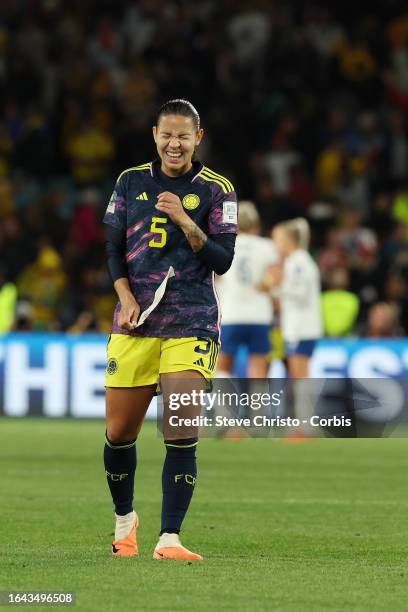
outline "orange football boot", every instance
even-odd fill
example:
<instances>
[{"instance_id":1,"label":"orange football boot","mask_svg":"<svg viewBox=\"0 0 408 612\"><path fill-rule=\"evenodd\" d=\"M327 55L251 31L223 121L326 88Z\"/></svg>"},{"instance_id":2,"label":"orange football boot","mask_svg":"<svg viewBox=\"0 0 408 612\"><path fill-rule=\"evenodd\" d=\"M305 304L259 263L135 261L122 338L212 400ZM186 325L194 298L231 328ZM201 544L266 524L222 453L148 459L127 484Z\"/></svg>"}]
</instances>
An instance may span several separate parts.
<instances>
[{"instance_id":1,"label":"orange football boot","mask_svg":"<svg viewBox=\"0 0 408 612\"><path fill-rule=\"evenodd\" d=\"M160 560L168 560L191 561L202 561L203 557L196 553L190 551L186 548L182 546L167 547L159 547L157 546L154 551L153 555L153 559Z\"/></svg>"},{"instance_id":2,"label":"orange football boot","mask_svg":"<svg viewBox=\"0 0 408 612\"><path fill-rule=\"evenodd\" d=\"M131 530L127 536L121 540L114 541L112 545L112 555L119 557L130 557L138 555L138 547L136 537L136 531L139 525L138 515L135 512L135 519L134 524Z\"/></svg>"}]
</instances>

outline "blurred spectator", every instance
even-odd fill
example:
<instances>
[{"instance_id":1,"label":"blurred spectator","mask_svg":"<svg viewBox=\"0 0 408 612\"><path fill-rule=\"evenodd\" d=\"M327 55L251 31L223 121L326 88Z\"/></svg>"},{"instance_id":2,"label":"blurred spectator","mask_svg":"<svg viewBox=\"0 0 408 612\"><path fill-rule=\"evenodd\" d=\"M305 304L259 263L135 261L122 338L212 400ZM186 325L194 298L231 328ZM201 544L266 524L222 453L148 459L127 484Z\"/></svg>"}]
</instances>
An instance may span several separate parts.
<instances>
[{"instance_id":1,"label":"blurred spectator","mask_svg":"<svg viewBox=\"0 0 408 612\"><path fill-rule=\"evenodd\" d=\"M386 76L386 83L389 88L389 93L392 101L402 109L408 111L408 70L407 72L408 60L407 50L408 42L408 17L405 11L391 20L387 29L387 35L390 46L390 66Z\"/></svg>"},{"instance_id":2,"label":"blurred spectator","mask_svg":"<svg viewBox=\"0 0 408 612\"><path fill-rule=\"evenodd\" d=\"M6 333L10 331L12 327L14 319L15 309L17 298L17 288L13 283L7 282L4 268L0 267L0 334Z\"/></svg>"},{"instance_id":3,"label":"blurred spectator","mask_svg":"<svg viewBox=\"0 0 408 612\"><path fill-rule=\"evenodd\" d=\"M79 127L74 132L66 143L66 152L69 159L72 173L74 177L79 184L92 184L100 182L105 176L114 155L115 150L114 143L110 135L102 130L90 119L83 119Z\"/></svg>"},{"instance_id":4,"label":"blurred spectator","mask_svg":"<svg viewBox=\"0 0 408 612\"><path fill-rule=\"evenodd\" d=\"M393 271L387 278L384 290L384 297L387 303L395 308L402 327L405 331L408 331L408 287L406 278L398 271Z\"/></svg>"},{"instance_id":5,"label":"blurred spectator","mask_svg":"<svg viewBox=\"0 0 408 612\"><path fill-rule=\"evenodd\" d=\"M380 243L383 243L384 239L390 235L395 225L391 215L392 207L392 198L391 194L385 191L380 191L373 199L372 207L370 215L367 218L367 224L374 232L377 236Z\"/></svg>"},{"instance_id":6,"label":"blurred spectator","mask_svg":"<svg viewBox=\"0 0 408 612\"><path fill-rule=\"evenodd\" d=\"M399 111L393 111L389 116L388 121L386 139L386 151L387 173L394 179L399 180L403 179L407 176L408 168L408 142L406 121L403 114Z\"/></svg>"},{"instance_id":7,"label":"blurred spectator","mask_svg":"<svg viewBox=\"0 0 408 612\"><path fill-rule=\"evenodd\" d=\"M398 316L396 309L390 305L382 302L372 305L368 312L366 333L364 335L371 338L388 338L403 335L403 331L399 325Z\"/></svg>"},{"instance_id":8,"label":"blurred spectator","mask_svg":"<svg viewBox=\"0 0 408 612\"><path fill-rule=\"evenodd\" d=\"M330 286L330 276L337 268L347 268L348 264L348 261L345 250L340 238L340 233L338 229L332 227L327 232L325 238L325 243L319 253L317 258L320 270L321 270L323 285Z\"/></svg>"},{"instance_id":9,"label":"blurred spectator","mask_svg":"<svg viewBox=\"0 0 408 612\"><path fill-rule=\"evenodd\" d=\"M408 239L408 180L404 181L397 193L393 204L392 213L393 218L398 222L404 225L406 229L406 236Z\"/></svg>"},{"instance_id":10,"label":"blurred spectator","mask_svg":"<svg viewBox=\"0 0 408 612\"><path fill-rule=\"evenodd\" d=\"M351 81L355 82L359 82L367 80L371 78L375 75L377 67L374 59L369 50L362 41L357 41L353 42L349 40L342 40L338 46L338 55L340 68L345 77Z\"/></svg>"},{"instance_id":11,"label":"blurred spectator","mask_svg":"<svg viewBox=\"0 0 408 612\"><path fill-rule=\"evenodd\" d=\"M99 331L97 326L97 322L95 317L93 313L88 311L83 311L85 312L81 312L74 324L70 326L67 330L68 333L73 334L80 334L88 332L94 332Z\"/></svg>"},{"instance_id":12,"label":"blurred spectator","mask_svg":"<svg viewBox=\"0 0 408 612\"><path fill-rule=\"evenodd\" d=\"M328 281L328 289L322 293L322 305L324 329L325 335L332 337L340 337L348 335L353 331L359 312L359 299L355 294L348 290L350 281L348 272L346 268L336 268L331 271Z\"/></svg>"},{"instance_id":13,"label":"blurred spectator","mask_svg":"<svg viewBox=\"0 0 408 612\"><path fill-rule=\"evenodd\" d=\"M31 331L34 329L34 311L32 306L30 302L23 300L17 303L15 314L15 318L12 330L14 331L22 332Z\"/></svg>"},{"instance_id":14,"label":"blurred spectator","mask_svg":"<svg viewBox=\"0 0 408 612\"><path fill-rule=\"evenodd\" d=\"M331 142L329 146L322 150L317 160L316 167L316 182L319 193L324 196L334 196L339 188L341 179L343 164L344 166L343 147L342 140L338 139Z\"/></svg>"},{"instance_id":15,"label":"blurred spectator","mask_svg":"<svg viewBox=\"0 0 408 612\"><path fill-rule=\"evenodd\" d=\"M89 58L92 64L97 67L110 67L115 65L118 61L120 54L122 43L122 39L113 22L106 16L101 18L95 35L91 38L88 49Z\"/></svg>"},{"instance_id":16,"label":"blurred spectator","mask_svg":"<svg viewBox=\"0 0 408 612\"><path fill-rule=\"evenodd\" d=\"M334 20L329 6L323 6L311 5L306 8L305 22L306 20L305 29L306 35L318 52L324 56L331 56L343 39L344 35L342 25Z\"/></svg>"},{"instance_id":17,"label":"blurred spectator","mask_svg":"<svg viewBox=\"0 0 408 612\"><path fill-rule=\"evenodd\" d=\"M271 150L265 156L264 161L265 167L271 179L274 189L275 195L280 196L288 194L290 186L290 180L291 172L294 166L299 163L300 157L298 153L292 149L289 140L289 134L282 130L273 138Z\"/></svg>"},{"instance_id":18,"label":"blurred spectator","mask_svg":"<svg viewBox=\"0 0 408 612\"><path fill-rule=\"evenodd\" d=\"M86 188L80 194L80 199L77 207L70 222L69 239L73 241L81 249L86 250L96 245L101 243L103 232L100 220L100 214L98 208L100 201L100 194L96 189L90 188Z\"/></svg>"},{"instance_id":19,"label":"blurred spectator","mask_svg":"<svg viewBox=\"0 0 408 612\"><path fill-rule=\"evenodd\" d=\"M309 177L308 177L304 167L300 162L291 167L288 193L289 199L305 211L312 202L315 196L315 192L313 184Z\"/></svg>"},{"instance_id":20,"label":"blurred spectator","mask_svg":"<svg viewBox=\"0 0 408 612\"><path fill-rule=\"evenodd\" d=\"M7 278L14 281L24 269L33 261L35 254L35 247L33 243L33 237L30 237L24 230L22 223L17 215L7 216L1 223L0 230L0 253L1 261L4 266Z\"/></svg>"},{"instance_id":21,"label":"blurred spectator","mask_svg":"<svg viewBox=\"0 0 408 612\"><path fill-rule=\"evenodd\" d=\"M378 243L375 233L370 229L361 225L361 216L358 210L354 208L345 208L341 216L341 225L338 234L339 242L345 253L351 268L360 269L366 269L375 265L378 248Z\"/></svg>"},{"instance_id":22,"label":"blurred spectator","mask_svg":"<svg viewBox=\"0 0 408 612\"><path fill-rule=\"evenodd\" d=\"M267 14L259 10L253 9L249 4L240 11L229 21L228 28L229 33L234 45L234 54L239 64L244 65L252 65L261 59L262 54L265 50L269 35L270 25Z\"/></svg>"},{"instance_id":23,"label":"blurred spectator","mask_svg":"<svg viewBox=\"0 0 408 612\"><path fill-rule=\"evenodd\" d=\"M354 156L345 163L342 168L341 175L338 186L335 193L337 199L342 206L355 209L358 213L361 219L366 219L369 211L369 183L367 175L364 172L366 169L367 160L360 156Z\"/></svg>"},{"instance_id":24,"label":"blurred spectator","mask_svg":"<svg viewBox=\"0 0 408 612\"><path fill-rule=\"evenodd\" d=\"M1 159L0 162L0 220L3 220L4 218L12 215L15 208L15 204L13 190L13 185L11 181L5 178L1 178Z\"/></svg>"},{"instance_id":25,"label":"blurred spectator","mask_svg":"<svg viewBox=\"0 0 408 612\"><path fill-rule=\"evenodd\" d=\"M14 150L14 144L8 132L7 126L2 122L0 120L0 177L4 177L9 175L10 169L10 164Z\"/></svg>"},{"instance_id":26,"label":"blurred spectator","mask_svg":"<svg viewBox=\"0 0 408 612\"><path fill-rule=\"evenodd\" d=\"M60 257L53 247L45 243L40 250L36 261L30 266L26 268L20 276L17 283L20 295L29 300L33 308L33 316L34 324L37 329L53 330L56 326L57 314L58 308L61 304L61 300L67 280L62 267L62 262Z\"/></svg>"}]
</instances>

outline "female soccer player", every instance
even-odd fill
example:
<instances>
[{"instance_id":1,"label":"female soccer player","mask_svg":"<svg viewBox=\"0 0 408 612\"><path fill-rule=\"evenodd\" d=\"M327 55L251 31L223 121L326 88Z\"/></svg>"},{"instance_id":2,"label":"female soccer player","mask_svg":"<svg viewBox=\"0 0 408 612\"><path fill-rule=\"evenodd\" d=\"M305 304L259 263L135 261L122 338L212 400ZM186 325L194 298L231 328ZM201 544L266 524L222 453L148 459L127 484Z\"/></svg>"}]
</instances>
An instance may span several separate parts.
<instances>
[{"instance_id":1,"label":"female soccer player","mask_svg":"<svg viewBox=\"0 0 408 612\"><path fill-rule=\"evenodd\" d=\"M229 271L219 281L217 287L223 314L222 336L223 340L218 365L218 374L230 375L233 368L234 357L237 353L240 346L245 346L248 350L248 378L265 378L268 370L267 354L271 351L269 336L273 319L272 301L266 293L257 289L258 283L264 278L266 271L278 261L276 250L270 239L259 236L261 228L259 215L254 204L248 201L240 201L238 220L239 233L236 241L234 261Z\"/></svg>"},{"instance_id":2,"label":"female soccer player","mask_svg":"<svg viewBox=\"0 0 408 612\"><path fill-rule=\"evenodd\" d=\"M138 554L136 535L138 517L133 508L133 494L136 463L136 441L142 422L159 380L165 405L171 389L191 386L191 380L198 388L213 375L218 354L219 314L213 279L214 273L223 274L231 266L237 229L237 203L235 193L230 181L192 158L204 134L197 111L189 101L178 99L167 102L159 109L153 135L158 155L158 160L125 170L119 177L104 218L108 226L107 249L108 265L119 300L115 311L112 332L108 345L108 361L106 375L106 442L104 450L105 470L115 509L116 526L112 552L114 556L134 556ZM198 440L197 431L174 429L164 423L164 432L166 453L162 475L163 496L160 537L153 554L155 559L202 560L201 556L182 547L178 534L191 500L197 475L195 451Z\"/></svg>"},{"instance_id":3,"label":"female soccer player","mask_svg":"<svg viewBox=\"0 0 408 612\"><path fill-rule=\"evenodd\" d=\"M281 323L281 330L284 341L290 376L294 379L295 414L302 422L309 419L312 415L310 391L304 382L309 376L309 363L317 341L322 336L323 330L321 307L320 273L318 268L308 251L310 232L309 226L306 220L301 217L293 220L278 224L274 229L272 235L275 246L283 261L283 268L275 267L269 273L266 283L270 288L275 289L280 301ZM311 428L305 423L302 428L305 433L311 433Z\"/></svg>"},{"instance_id":4,"label":"female soccer player","mask_svg":"<svg viewBox=\"0 0 408 612\"><path fill-rule=\"evenodd\" d=\"M316 264L308 252L310 230L307 221L302 217L276 225L272 235L275 246L283 261L283 268L275 268L270 272L271 278L270 286L279 287L278 293L281 306L281 330L284 341L290 374L295 378L306 378L309 374L309 361L317 341L322 335L320 272Z\"/></svg>"}]
</instances>

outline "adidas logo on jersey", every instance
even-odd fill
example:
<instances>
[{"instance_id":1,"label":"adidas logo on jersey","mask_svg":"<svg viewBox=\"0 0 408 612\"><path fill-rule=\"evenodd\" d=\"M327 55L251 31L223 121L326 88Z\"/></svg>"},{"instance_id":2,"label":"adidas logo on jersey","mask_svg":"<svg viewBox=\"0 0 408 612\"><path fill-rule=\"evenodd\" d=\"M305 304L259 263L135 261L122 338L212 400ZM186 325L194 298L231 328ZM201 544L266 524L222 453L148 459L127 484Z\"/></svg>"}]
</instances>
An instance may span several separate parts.
<instances>
[{"instance_id":1,"label":"adidas logo on jersey","mask_svg":"<svg viewBox=\"0 0 408 612\"><path fill-rule=\"evenodd\" d=\"M197 361L193 362L194 364L199 366L204 367L204 362L202 358L198 359Z\"/></svg>"},{"instance_id":2,"label":"adidas logo on jersey","mask_svg":"<svg viewBox=\"0 0 408 612\"><path fill-rule=\"evenodd\" d=\"M142 193L137 196L136 195L136 200L148 200L148 197L146 192L144 192Z\"/></svg>"}]
</instances>

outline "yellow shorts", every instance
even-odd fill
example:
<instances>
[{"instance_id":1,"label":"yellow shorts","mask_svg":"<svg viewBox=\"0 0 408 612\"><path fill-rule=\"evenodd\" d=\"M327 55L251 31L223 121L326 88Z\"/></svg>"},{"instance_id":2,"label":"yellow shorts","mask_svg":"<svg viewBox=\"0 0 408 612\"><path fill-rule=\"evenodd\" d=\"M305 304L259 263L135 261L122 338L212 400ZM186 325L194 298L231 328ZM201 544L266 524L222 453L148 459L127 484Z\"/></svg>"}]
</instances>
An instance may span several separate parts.
<instances>
[{"instance_id":1,"label":"yellow shorts","mask_svg":"<svg viewBox=\"0 0 408 612\"><path fill-rule=\"evenodd\" d=\"M199 371L206 379L211 379L214 375L219 349L219 343L209 339L200 339L196 337L168 339L164 338L134 337L123 334L111 334L108 343L107 350L106 387L135 387L159 383L159 374L191 370Z\"/></svg>"}]
</instances>

